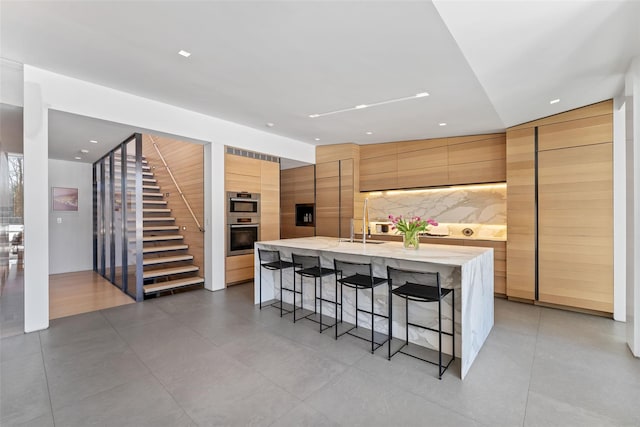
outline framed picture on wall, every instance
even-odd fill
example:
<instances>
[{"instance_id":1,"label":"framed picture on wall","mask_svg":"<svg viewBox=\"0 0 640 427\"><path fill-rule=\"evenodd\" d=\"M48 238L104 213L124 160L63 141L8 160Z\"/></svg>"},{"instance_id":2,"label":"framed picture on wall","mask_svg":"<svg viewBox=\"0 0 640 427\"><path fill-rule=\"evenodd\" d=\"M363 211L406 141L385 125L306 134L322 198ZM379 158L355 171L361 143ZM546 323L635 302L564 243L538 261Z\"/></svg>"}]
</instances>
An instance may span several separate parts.
<instances>
[{"instance_id":1,"label":"framed picture on wall","mask_svg":"<svg viewBox=\"0 0 640 427\"><path fill-rule=\"evenodd\" d=\"M78 211L78 189L76 188L52 187L52 211Z\"/></svg>"}]
</instances>

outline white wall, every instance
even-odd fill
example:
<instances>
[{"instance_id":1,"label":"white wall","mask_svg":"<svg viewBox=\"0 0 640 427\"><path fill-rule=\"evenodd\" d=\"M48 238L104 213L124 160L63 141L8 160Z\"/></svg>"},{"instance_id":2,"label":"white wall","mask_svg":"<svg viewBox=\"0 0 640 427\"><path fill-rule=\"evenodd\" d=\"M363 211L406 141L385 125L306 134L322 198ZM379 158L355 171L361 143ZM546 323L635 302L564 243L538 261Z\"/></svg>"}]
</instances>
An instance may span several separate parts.
<instances>
[{"instance_id":1,"label":"white wall","mask_svg":"<svg viewBox=\"0 0 640 427\"><path fill-rule=\"evenodd\" d=\"M626 147L625 96L619 96L614 99L613 126L614 126L613 157L613 234L614 238L613 245L614 296L613 311L613 318L618 321L626 321L626 214Z\"/></svg>"},{"instance_id":2,"label":"white wall","mask_svg":"<svg viewBox=\"0 0 640 427\"><path fill-rule=\"evenodd\" d=\"M636 357L640 357L640 263L638 259L640 252L640 57L636 57L627 73L625 86L626 108L626 217L626 291L627 341L632 352Z\"/></svg>"},{"instance_id":3,"label":"white wall","mask_svg":"<svg viewBox=\"0 0 640 427\"><path fill-rule=\"evenodd\" d=\"M80 271L92 270L93 266L93 226L92 221L93 211L92 164L49 159L49 187L55 187L78 188L78 211L52 211L51 206L51 190L49 194L49 274L53 274Z\"/></svg>"},{"instance_id":4,"label":"white wall","mask_svg":"<svg viewBox=\"0 0 640 427\"><path fill-rule=\"evenodd\" d=\"M48 328L49 223L42 218L43 212L48 212L48 108L129 125L207 142L213 146L206 152L210 157L205 163L211 166L210 174L205 175L211 180L204 185L211 191L205 214L207 218L205 256L208 269L205 286L211 290L222 289L224 285L225 260L224 255L224 209L225 205L223 152L225 144L310 163L315 163L315 147L309 144L283 137L137 96L33 67L24 64L25 205L25 332Z\"/></svg>"}]
</instances>

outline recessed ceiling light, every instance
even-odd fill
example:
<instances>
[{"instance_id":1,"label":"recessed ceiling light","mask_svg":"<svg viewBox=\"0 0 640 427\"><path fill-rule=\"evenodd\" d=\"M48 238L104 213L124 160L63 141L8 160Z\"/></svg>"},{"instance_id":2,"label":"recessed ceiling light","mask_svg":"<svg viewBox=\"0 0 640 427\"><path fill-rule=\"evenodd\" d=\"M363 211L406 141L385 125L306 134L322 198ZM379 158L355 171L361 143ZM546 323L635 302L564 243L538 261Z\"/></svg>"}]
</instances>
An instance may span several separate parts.
<instances>
[{"instance_id":1,"label":"recessed ceiling light","mask_svg":"<svg viewBox=\"0 0 640 427\"><path fill-rule=\"evenodd\" d=\"M79 156L77 156L73 157L77 160L81 160L83 158Z\"/></svg>"},{"instance_id":2,"label":"recessed ceiling light","mask_svg":"<svg viewBox=\"0 0 640 427\"><path fill-rule=\"evenodd\" d=\"M88 142L96 144L99 142L96 140L91 140Z\"/></svg>"},{"instance_id":3,"label":"recessed ceiling light","mask_svg":"<svg viewBox=\"0 0 640 427\"><path fill-rule=\"evenodd\" d=\"M444 122L442 122L438 124L440 125L438 126L445 126L448 124Z\"/></svg>"},{"instance_id":4,"label":"recessed ceiling light","mask_svg":"<svg viewBox=\"0 0 640 427\"><path fill-rule=\"evenodd\" d=\"M191 53L187 51L183 50L181 50L177 53L180 55L187 58L191 56Z\"/></svg>"},{"instance_id":5,"label":"recessed ceiling light","mask_svg":"<svg viewBox=\"0 0 640 427\"><path fill-rule=\"evenodd\" d=\"M320 138L315 138L315 141L320 141Z\"/></svg>"},{"instance_id":6,"label":"recessed ceiling light","mask_svg":"<svg viewBox=\"0 0 640 427\"><path fill-rule=\"evenodd\" d=\"M366 133L367 135L371 135L374 133L371 131L367 131Z\"/></svg>"},{"instance_id":7,"label":"recessed ceiling light","mask_svg":"<svg viewBox=\"0 0 640 427\"><path fill-rule=\"evenodd\" d=\"M353 107L336 110L327 112L310 114L307 116L310 118L314 118L346 112L361 109L369 108L392 103L416 99L429 96L428 92L421 92L414 95L405 97L385 100L378 102L366 104L360 104Z\"/></svg>"},{"instance_id":8,"label":"recessed ceiling light","mask_svg":"<svg viewBox=\"0 0 640 427\"><path fill-rule=\"evenodd\" d=\"M89 150L85 149L81 149L81 151L80 149L81 153L85 154L89 153Z\"/></svg>"},{"instance_id":9,"label":"recessed ceiling light","mask_svg":"<svg viewBox=\"0 0 640 427\"><path fill-rule=\"evenodd\" d=\"M554 99L550 101L550 104L555 104L560 102L560 99Z\"/></svg>"},{"instance_id":10,"label":"recessed ceiling light","mask_svg":"<svg viewBox=\"0 0 640 427\"><path fill-rule=\"evenodd\" d=\"M265 124L267 125L265 126L272 128L270 127L274 127L274 123L270 122L269 122Z\"/></svg>"}]
</instances>

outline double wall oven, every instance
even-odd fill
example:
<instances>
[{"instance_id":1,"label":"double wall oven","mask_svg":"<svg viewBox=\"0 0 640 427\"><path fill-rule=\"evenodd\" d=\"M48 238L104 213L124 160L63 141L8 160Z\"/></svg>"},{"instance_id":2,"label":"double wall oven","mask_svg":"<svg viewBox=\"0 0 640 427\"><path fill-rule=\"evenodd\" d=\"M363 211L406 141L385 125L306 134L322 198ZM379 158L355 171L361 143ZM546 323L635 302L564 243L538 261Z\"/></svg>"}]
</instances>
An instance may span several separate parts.
<instances>
[{"instance_id":1,"label":"double wall oven","mask_svg":"<svg viewBox=\"0 0 640 427\"><path fill-rule=\"evenodd\" d=\"M237 192L227 192L227 256L239 255L253 253L254 249L254 243L260 239L260 194L255 193Z\"/></svg>"}]
</instances>

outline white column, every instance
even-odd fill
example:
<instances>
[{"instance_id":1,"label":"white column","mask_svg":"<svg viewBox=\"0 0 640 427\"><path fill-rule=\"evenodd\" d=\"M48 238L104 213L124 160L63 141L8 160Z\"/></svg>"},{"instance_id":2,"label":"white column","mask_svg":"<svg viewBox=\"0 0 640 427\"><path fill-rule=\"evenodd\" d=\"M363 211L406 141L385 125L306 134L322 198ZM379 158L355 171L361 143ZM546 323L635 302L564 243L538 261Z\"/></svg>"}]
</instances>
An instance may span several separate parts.
<instances>
[{"instance_id":1,"label":"white column","mask_svg":"<svg viewBox=\"0 0 640 427\"><path fill-rule=\"evenodd\" d=\"M44 103L40 85L30 80L31 68L24 66L24 108L23 112L24 128L24 287L24 325L25 333L48 328L49 324L49 265L48 221L49 207L48 165L48 108Z\"/></svg>"},{"instance_id":2,"label":"white column","mask_svg":"<svg viewBox=\"0 0 640 427\"><path fill-rule=\"evenodd\" d=\"M225 289L225 262L226 258L225 245L226 234L225 213L225 199L224 144L212 143L205 145L205 223L205 288L213 291Z\"/></svg>"},{"instance_id":3,"label":"white column","mask_svg":"<svg viewBox=\"0 0 640 427\"><path fill-rule=\"evenodd\" d=\"M627 186L626 190L627 196L626 222L627 228L627 249L626 253L627 271L626 279L627 285L626 311L627 319L627 342L632 352L636 357L640 357L640 263L638 259L640 255L640 57L636 57L627 74L625 87L626 103L626 132Z\"/></svg>"}]
</instances>

